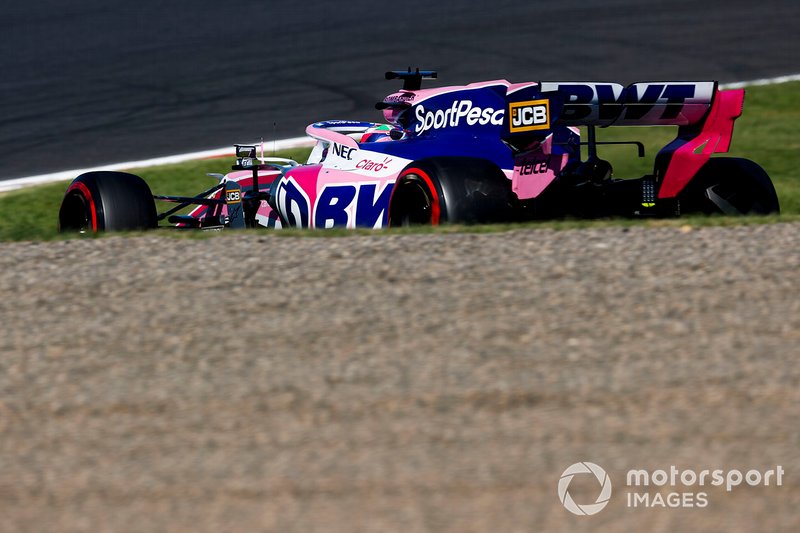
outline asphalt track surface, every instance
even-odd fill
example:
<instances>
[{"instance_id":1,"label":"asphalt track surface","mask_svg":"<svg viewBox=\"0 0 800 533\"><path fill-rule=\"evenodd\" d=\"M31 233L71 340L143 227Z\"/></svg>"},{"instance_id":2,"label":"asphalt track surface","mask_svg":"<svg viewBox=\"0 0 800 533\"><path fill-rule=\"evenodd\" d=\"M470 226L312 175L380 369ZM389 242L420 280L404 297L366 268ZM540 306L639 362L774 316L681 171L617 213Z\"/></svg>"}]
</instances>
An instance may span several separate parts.
<instances>
[{"instance_id":1,"label":"asphalt track surface","mask_svg":"<svg viewBox=\"0 0 800 533\"><path fill-rule=\"evenodd\" d=\"M381 119L372 105L397 85L381 79L384 71L411 65L439 69L441 85L500 78L518 81L549 79L603 80L625 82L665 79L716 79L726 82L800 73L800 5L795 0L721 1L562 0L549 2L492 1L440 2L412 0L391 4L354 0L345 3L314 0L284 2L245 0L234 2L85 0L77 3L46 0L37 2L3 2L0 11L0 179L222 147L236 142L302 136L306 124L327 118Z\"/></svg>"}]
</instances>

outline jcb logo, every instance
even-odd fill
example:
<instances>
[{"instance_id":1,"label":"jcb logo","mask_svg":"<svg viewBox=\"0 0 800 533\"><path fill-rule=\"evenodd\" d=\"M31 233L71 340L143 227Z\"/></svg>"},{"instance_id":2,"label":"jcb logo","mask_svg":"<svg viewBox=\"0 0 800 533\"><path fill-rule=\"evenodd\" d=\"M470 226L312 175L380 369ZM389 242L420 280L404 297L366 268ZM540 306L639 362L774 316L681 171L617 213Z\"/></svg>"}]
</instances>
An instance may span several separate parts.
<instances>
[{"instance_id":1,"label":"jcb logo","mask_svg":"<svg viewBox=\"0 0 800 533\"><path fill-rule=\"evenodd\" d=\"M226 202L230 204L231 203L237 203L241 201L241 192L238 190L231 190L226 192Z\"/></svg>"},{"instance_id":2,"label":"jcb logo","mask_svg":"<svg viewBox=\"0 0 800 533\"><path fill-rule=\"evenodd\" d=\"M510 127L510 133L516 133L539 130L549 129L550 125L549 115L549 99L528 101L509 103Z\"/></svg>"}]
</instances>

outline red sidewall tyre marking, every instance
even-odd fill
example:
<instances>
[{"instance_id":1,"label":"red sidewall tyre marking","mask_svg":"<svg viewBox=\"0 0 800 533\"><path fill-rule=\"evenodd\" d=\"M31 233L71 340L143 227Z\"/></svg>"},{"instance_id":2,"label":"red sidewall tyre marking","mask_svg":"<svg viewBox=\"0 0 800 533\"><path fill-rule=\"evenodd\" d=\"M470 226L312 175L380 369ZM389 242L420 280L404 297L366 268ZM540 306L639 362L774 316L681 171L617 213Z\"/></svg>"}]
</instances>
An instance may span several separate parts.
<instances>
[{"instance_id":1,"label":"red sidewall tyre marking","mask_svg":"<svg viewBox=\"0 0 800 533\"><path fill-rule=\"evenodd\" d=\"M418 168L410 168L402 173L401 178L406 175L411 174L417 175L425 182L428 187L432 197L431 218L431 224L437 227L440 223L441 211L439 195L433 182L429 175L424 171Z\"/></svg>"},{"instance_id":2,"label":"red sidewall tyre marking","mask_svg":"<svg viewBox=\"0 0 800 533\"><path fill-rule=\"evenodd\" d=\"M97 211L95 202L89 189L82 182L76 182L71 184L67 191L67 194L76 189L80 191L87 200L90 206L92 230L94 232L98 232L97 215Z\"/></svg>"}]
</instances>

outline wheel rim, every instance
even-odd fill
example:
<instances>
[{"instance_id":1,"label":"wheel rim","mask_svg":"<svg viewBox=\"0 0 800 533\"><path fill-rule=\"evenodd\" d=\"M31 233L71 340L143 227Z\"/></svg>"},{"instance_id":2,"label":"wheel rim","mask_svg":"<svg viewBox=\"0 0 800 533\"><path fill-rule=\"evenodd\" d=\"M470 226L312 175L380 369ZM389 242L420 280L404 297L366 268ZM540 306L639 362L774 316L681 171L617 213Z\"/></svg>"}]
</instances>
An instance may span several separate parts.
<instances>
[{"instance_id":1,"label":"wheel rim","mask_svg":"<svg viewBox=\"0 0 800 533\"><path fill-rule=\"evenodd\" d=\"M406 227L416 225L431 225L433 221L433 205L434 199L426 182L419 176L415 174L407 174L399 185L396 194L397 205L392 214L391 225Z\"/></svg>"},{"instance_id":2,"label":"wheel rim","mask_svg":"<svg viewBox=\"0 0 800 533\"><path fill-rule=\"evenodd\" d=\"M758 214L764 214L769 213L767 209L763 207L759 201L757 191L753 190L742 190L741 188L725 182L721 182L706 188L704 196L713 203L722 214L732 216L743 215L751 213Z\"/></svg>"},{"instance_id":3,"label":"wheel rim","mask_svg":"<svg viewBox=\"0 0 800 533\"><path fill-rule=\"evenodd\" d=\"M74 192L67 195L64 199L59 218L59 226L61 231L76 232L83 234L93 232L92 224L91 209L89 203L83 195L76 192Z\"/></svg>"},{"instance_id":4,"label":"wheel rim","mask_svg":"<svg viewBox=\"0 0 800 533\"><path fill-rule=\"evenodd\" d=\"M720 158L711 160L689 183L679 196L681 213L723 214L727 216L752 215L763 215L780 212L778 200L773 186L767 174L757 165L749 161L732 158Z\"/></svg>"}]
</instances>

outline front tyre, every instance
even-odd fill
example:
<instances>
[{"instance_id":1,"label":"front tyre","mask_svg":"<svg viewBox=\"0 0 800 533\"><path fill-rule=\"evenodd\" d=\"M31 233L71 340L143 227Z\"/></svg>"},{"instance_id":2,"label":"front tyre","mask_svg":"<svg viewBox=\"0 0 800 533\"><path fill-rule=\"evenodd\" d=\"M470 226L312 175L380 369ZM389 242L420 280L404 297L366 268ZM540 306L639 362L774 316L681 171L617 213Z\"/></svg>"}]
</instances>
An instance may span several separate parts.
<instances>
[{"instance_id":1,"label":"front tyre","mask_svg":"<svg viewBox=\"0 0 800 533\"><path fill-rule=\"evenodd\" d=\"M741 215L753 214L758 215L777 214L780 210L778 198L773 184L764 169L754 162L746 159L721 157L710 159L700 170L679 195L681 214L697 213L710 214Z\"/></svg>"},{"instance_id":2,"label":"front tyre","mask_svg":"<svg viewBox=\"0 0 800 533\"><path fill-rule=\"evenodd\" d=\"M142 178L131 174L116 172L101 171L82 174L71 183L66 192L59 213L59 232L70 232L128 231L149 229L157 227L157 214L154 200L151 191Z\"/></svg>"},{"instance_id":3,"label":"front tyre","mask_svg":"<svg viewBox=\"0 0 800 533\"><path fill-rule=\"evenodd\" d=\"M511 190L511 182L497 166L483 159L462 157L435 157L414 162L401 172L395 184L389 206L389 226L394 227L414 225L438 225L444 223L496 223L512 220L515 210L515 197Z\"/></svg>"}]
</instances>

